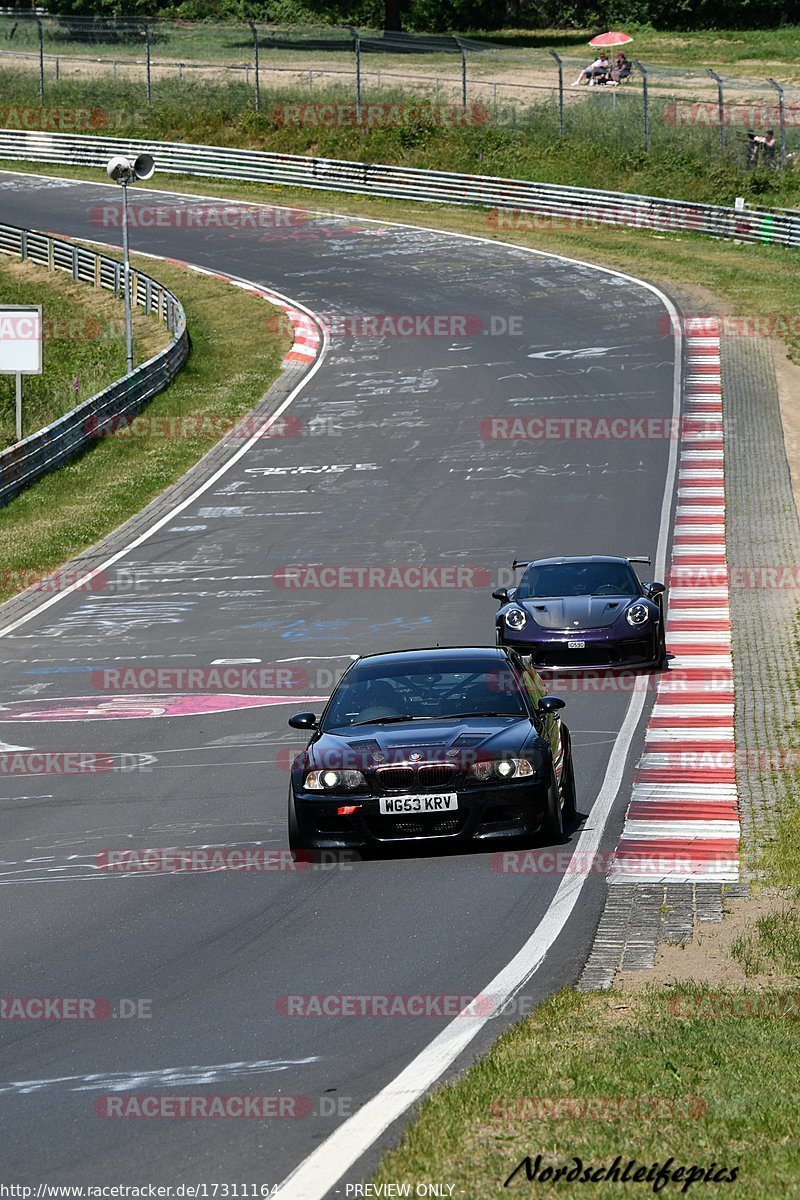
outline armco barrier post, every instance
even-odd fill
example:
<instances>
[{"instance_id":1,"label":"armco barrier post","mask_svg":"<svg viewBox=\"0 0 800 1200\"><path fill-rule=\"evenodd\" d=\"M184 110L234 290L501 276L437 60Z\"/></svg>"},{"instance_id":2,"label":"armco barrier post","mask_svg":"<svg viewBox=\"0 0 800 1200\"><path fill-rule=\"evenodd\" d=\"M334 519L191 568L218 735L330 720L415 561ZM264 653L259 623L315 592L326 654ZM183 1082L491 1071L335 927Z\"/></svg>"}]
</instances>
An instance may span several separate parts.
<instances>
[{"instance_id":1,"label":"armco barrier post","mask_svg":"<svg viewBox=\"0 0 800 1200\"><path fill-rule=\"evenodd\" d=\"M774 79L770 78L768 82L778 94L779 100L780 145L781 147L781 168L785 171L787 163L786 138L785 117L785 105L784 90Z\"/></svg>"},{"instance_id":2,"label":"armco barrier post","mask_svg":"<svg viewBox=\"0 0 800 1200\"><path fill-rule=\"evenodd\" d=\"M718 115L720 146L720 152L724 155L725 145L724 118L724 103L723 82L720 76L716 72L707 67L708 74L716 81L718 96Z\"/></svg>"},{"instance_id":3,"label":"armco barrier post","mask_svg":"<svg viewBox=\"0 0 800 1200\"><path fill-rule=\"evenodd\" d=\"M547 51L557 64L558 72L558 94L559 116L559 138L563 140L564 132L564 96L563 73L563 62L560 57L553 49Z\"/></svg>"}]
</instances>

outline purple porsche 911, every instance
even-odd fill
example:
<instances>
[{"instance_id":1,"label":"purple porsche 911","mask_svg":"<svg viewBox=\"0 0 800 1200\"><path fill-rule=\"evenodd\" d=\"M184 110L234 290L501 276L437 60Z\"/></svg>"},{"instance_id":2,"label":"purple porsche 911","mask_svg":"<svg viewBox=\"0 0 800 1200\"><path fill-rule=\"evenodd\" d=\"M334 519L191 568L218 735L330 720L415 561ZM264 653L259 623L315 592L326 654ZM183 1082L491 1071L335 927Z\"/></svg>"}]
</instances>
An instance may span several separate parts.
<instances>
[{"instance_id":1,"label":"purple porsche 911","mask_svg":"<svg viewBox=\"0 0 800 1200\"><path fill-rule=\"evenodd\" d=\"M553 667L579 669L594 668L658 667L666 666L664 606L664 583L642 583L631 566L632 562L650 564L650 558L626 558L606 556L555 558L513 563L513 569L525 569L517 587L496 589L492 594L502 604L495 616L497 643L530 657L535 668Z\"/></svg>"}]
</instances>

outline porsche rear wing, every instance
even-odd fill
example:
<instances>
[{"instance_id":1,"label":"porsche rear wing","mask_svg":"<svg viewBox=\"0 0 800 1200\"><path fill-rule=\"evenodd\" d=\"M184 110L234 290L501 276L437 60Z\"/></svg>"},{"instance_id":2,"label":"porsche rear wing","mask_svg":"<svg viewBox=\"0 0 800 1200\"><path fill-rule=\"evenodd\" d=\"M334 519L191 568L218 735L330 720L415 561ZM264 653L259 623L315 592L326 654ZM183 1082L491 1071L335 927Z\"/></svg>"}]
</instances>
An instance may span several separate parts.
<instances>
[{"instance_id":1,"label":"porsche rear wing","mask_svg":"<svg viewBox=\"0 0 800 1200\"><path fill-rule=\"evenodd\" d=\"M651 565L651 560L650 556L631 556L626 559L629 563L635 563ZM512 563L512 569L515 570L527 568L531 564L531 560L518 560L515 558Z\"/></svg>"}]
</instances>

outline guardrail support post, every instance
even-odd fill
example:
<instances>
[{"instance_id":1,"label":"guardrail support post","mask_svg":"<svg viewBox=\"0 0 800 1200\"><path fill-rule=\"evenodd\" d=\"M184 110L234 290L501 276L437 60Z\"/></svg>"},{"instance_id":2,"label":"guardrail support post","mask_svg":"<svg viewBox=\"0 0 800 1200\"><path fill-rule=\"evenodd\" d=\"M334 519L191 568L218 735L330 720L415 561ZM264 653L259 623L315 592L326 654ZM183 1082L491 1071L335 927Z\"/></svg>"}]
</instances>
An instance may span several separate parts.
<instances>
[{"instance_id":1,"label":"guardrail support post","mask_svg":"<svg viewBox=\"0 0 800 1200\"><path fill-rule=\"evenodd\" d=\"M725 121L724 104L723 82L720 76L716 72L707 67L707 72L716 81L718 96L718 116L719 128L720 152L724 155L725 145L724 119Z\"/></svg>"},{"instance_id":2,"label":"guardrail support post","mask_svg":"<svg viewBox=\"0 0 800 1200\"><path fill-rule=\"evenodd\" d=\"M559 138L563 140L564 134L564 95L563 72L563 62L560 57L554 50L550 49L548 53L556 62L558 69L558 93L559 115Z\"/></svg>"},{"instance_id":3,"label":"guardrail support post","mask_svg":"<svg viewBox=\"0 0 800 1200\"><path fill-rule=\"evenodd\" d=\"M644 148L648 151L650 140L649 111L648 76L647 71L640 61L634 59L634 63L641 73L643 82L643 140Z\"/></svg>"},{"instance_id":4,"label":"guardrail support post","mask_svg":"<svg viewBox=\"0 0 800 1200\"><path fill-rule=\"evenodd\" d=\"M255 22L249 22L253 38L254 64L255 96L255 111L260 113L260 88L259 65L259 52L257 28Z\"/></svg>"},{"instance_id":5,"label":"guardrail support post","mask_svg":"<svg viewBox=\"0 0 800 1200\"><path fill-rule=\"evenodd\" d=\"M779 111L781 158L781 168L785 171L787 163L786 137L785 116L785 101L783 88L770 77L768 82L778 94L779 100Z\"/></svg>"},{"instance_id":6,"label":"guardrail support post","mask_svg":"<svg viewBox=\"0 0 800 1200\"><path fill-rule=\"evenodd\" d=\"M38 35L39 67L39 93L40 105L43 105L45 92L44 61L43 38L43 28L41 19L36 18Z\"/></svg>"},{"instance_id":7,"label":"guardrail support post","mask_svg":"<svg viewBox=\"0 0 800 1200\"><path fill-rule=\"evenodd\" d=\"M145 28L146 58L146 93L147 105L150 106L152 97L151 90L151 53L150 26L146 23Z\"/></svg>"}]
</instances>

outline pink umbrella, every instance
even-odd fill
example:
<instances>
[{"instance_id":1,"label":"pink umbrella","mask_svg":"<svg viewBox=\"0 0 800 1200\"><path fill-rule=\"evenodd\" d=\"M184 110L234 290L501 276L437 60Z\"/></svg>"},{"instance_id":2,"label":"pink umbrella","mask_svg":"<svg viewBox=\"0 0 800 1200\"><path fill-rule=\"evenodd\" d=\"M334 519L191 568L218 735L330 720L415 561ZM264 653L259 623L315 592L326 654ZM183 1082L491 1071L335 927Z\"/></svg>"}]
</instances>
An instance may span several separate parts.
<instances>
[{"instance_id":1,"label":"pink umbrella","mask_svg":"<svg viewBox=\"0 0 800 1200\"><path fill-rule=\"evenodd\" d=\"M590 46L598 48L611 47L622 45L632 42L633 38L622 32L608 32L597 36L588 43Z\"/></svg>"}]
</instances>

